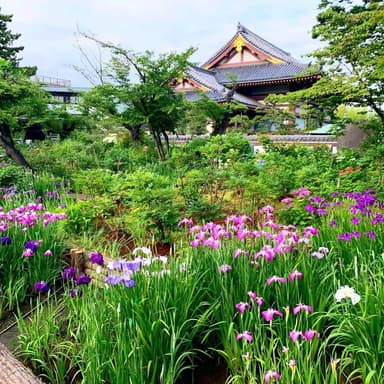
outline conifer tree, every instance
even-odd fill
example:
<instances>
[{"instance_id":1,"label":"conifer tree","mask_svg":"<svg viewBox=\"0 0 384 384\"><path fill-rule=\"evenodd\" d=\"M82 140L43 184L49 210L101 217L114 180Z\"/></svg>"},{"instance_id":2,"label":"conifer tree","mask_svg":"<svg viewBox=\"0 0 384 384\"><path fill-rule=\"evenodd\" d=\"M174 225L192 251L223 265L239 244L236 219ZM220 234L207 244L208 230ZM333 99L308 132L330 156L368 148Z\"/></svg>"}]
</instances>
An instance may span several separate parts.
<instances>
[{"instance_id":1,"label":"conifer tree","mask_svg":"<svg viewBox=\"0 0 384 384\"><path fill-rule=\"evenodd\" d=\"M1 12L1 6L0 9L0 57L10 62L15 66L19 66L20 59L17 55L25 48L21 46L14 46L14 42L22 35L18 33L12 33L8 28L8 23L12 22L13 15L3 14Z\"/></svg>"}]
</instances>

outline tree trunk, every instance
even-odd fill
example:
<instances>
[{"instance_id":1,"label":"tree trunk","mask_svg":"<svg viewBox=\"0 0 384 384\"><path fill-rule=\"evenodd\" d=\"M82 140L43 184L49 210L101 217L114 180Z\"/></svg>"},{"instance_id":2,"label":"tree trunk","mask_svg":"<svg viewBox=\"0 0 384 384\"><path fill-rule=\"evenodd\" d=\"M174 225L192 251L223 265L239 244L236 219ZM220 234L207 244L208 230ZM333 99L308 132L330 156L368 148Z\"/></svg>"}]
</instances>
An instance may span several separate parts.
<instances>
[{"instance_id":1,"label":"tree trunk","mask_svg":"<svg viewBox=\"0 0 384 384\"><path fill-rule=\"evenodd\" d=\"M16 148L15 147L12 140L5 138L0 132L0 146L4 149L6 153L17 165L26 167L30 169L32 169L31 165L27 162L22 153Z\"/></svg>"},{"instance_id":2,"label":"tree trunk","mask_svg":"<svg viewBox=\"0 0 384 384\"><path fill-rule=\"evenodd\" d=\"M160 136L157 130L155 130L150 124L149 126L150 130L154 139L156 150L160 161L164 161L165 160L165 156L161 140Z\"/></svg>"},{"instance_id":3,"label":"tree trunk","mask_svg":"<svg viewBox=\"0 0 384 384\"><path fill-rule=\"evenodd\" d=\"M168 157L170 154L170 148L169 139L167 134L166 131L162 131L163 136L165 141L166 151Z\"/></svg>"},{"instance_id":4,"label":"tree trunk","mask_svg":"<svg viewBox=\"0 0 384 384\"><path fill-rule=\"evenodd\" d=\"M140 139L140 131L141 125L139 125L129 128L130 133L131 137L131 140L134 142L138 142Z\"/></svg>"}]
</instances>

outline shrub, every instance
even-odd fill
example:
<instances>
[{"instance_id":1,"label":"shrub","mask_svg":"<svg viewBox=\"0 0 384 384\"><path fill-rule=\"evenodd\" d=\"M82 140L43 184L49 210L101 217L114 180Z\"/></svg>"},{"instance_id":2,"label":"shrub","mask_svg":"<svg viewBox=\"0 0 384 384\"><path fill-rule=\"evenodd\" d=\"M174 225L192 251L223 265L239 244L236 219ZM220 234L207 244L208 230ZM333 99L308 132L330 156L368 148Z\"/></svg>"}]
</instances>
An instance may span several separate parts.
<instances>
[{"instance_id":1,"label":"shrub","mask_svg":"<svg viewBox=\"0 0 384 384\"><path fill-rule=\"evenodd\" d=\"M23 190L25 186L27 190L30 184L32 179L32 172L28 169L24 167L12 165L8 165L4 167L0 167L0 187L5 188L13 186Z\"/></svg>"}]
</instances>

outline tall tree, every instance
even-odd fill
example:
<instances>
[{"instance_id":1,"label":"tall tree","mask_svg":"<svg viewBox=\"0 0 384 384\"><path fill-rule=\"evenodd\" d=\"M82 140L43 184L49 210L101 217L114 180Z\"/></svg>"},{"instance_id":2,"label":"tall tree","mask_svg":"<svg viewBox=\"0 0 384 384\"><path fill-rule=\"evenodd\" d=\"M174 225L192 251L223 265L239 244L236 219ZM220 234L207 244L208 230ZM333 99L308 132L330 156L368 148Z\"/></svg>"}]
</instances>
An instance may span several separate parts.
<instances>
[{"instance_id":1,"label":"tall tree","mask_svg":"<svg viewBox=\"0 0 384 384\"><path fill-rule=\"evenodd\" d=\"M310 88L289 94L287 98L293 102L302 101L314 107L313 111L320 118L327 116L334 117L334 113L339 105L346 104L369 107L376 113L380 123L380 130L384 133L384 3L380 0L321 0L319 7L320 12L317 17L317 23L312 30L312 36L322 42L323 46L310 54L316 61L313 70L322 69L322 78Z\"/></svg>"},{"instance_id":2,"label":"tall tree","mask_svg":"<svg viewBox=\"0 0 384 384\"><path fill-rule=\"evenodd\" d=\"M14 160L16 164L23 166L30 167L23 155L15 146L14 135L18 130L22 129L22 121L28 125L33 123L34 118L41 118L43 114L47 109L48 98L48 94L41 90L38 84L31 81L30 76L36 73L36 67L19 67L20 58L17 56L24 48L20 46L14 46L15 41L20 37L20 34L13 33L7 28L7 24L12 21L12 15L0 14L0 145L9 157Z\"/></svg>"},{"instance_id":3,"label":"tall tree","mask_svg":"<svg viewBox=\"0 0 384 384\"><path fill-rule=\"evenodd\" d=\"M191 48L180 54L176 53L161 54L157 56L152 52L147 51L141 55L122 48L111 43L101 41L93 37L84 34L84 36L98 43L103 48L109 49L113 56L107 67L109 72L104 79L104 84L97 87L84 97L85 105L88 109L99 111L108 112L118 118L121 124L130 130L134 137L138 135L138 129L145 128L151 133L160 160L164 160L169 153L169 144L167 132L174 132L183 114L183 96L174 92L170 81L181 76L189 64L189 58L195 50Z\"/></svg>"},{"instance_id":4,"label":"tall tree","mask_svg":"<svg viewBox=\"0 0 384 384\"><path fill-rule=\"evenodd\" d=\"M11 62L16 67L19 63L20 59L17 55L24 49L20 46L16 48L13 44L21 35L17 33L13 33L9 30L7 26L12 20L13 16L11 15L1 13L1 6L0 9L0 57Z\"/></svg>"},{"instance_id":5,"label":"tall tree","mask_svg":"<svg viewBox=\"0 0 384 384\"><path fill-rule=\"evenodd\" d=\"M22 129L21 120L26 121L28 125L33 123L33 118L36 117L40 118L46 112L49 95L40 89L39 85L30 81L29 76L29 71L22 68L16 67L10 62L0 58L0 145L5 151L8 156L18 165L30 167L28 163L21 152L16 148L14 140L14 134Z\"/></svg>"}]
</instances>

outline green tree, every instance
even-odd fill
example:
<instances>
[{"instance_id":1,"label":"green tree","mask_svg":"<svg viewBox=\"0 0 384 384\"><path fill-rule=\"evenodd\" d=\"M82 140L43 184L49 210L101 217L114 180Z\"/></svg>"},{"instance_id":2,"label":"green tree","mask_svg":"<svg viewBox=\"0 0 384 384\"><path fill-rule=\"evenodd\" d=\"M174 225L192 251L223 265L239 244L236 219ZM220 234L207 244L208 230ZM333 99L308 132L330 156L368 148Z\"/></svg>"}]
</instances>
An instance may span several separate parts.
<instances>
[{"instance_id":1,"label":"green tree","mask_svg":"<svg viewBox=\"0 0 384 384\"><path fill-rule=\"evenodd\" d=\"M327 116L333 118L337 107L342 104L368 107L374 111L381 122L380 131L384 132L384 2L379 0L321 0L319 7L320 12L317 17L317 23L312 30L312 36L322 42L323 46L309 55L317 60L310 70L315 72L322 68L322 77L310 88L289 94L286 98L293 102L303 101L308 105L312 106L312 114L317 116L321 120Z\"/></svg>"},{"instance_id":2,"label":"green tree","mask_svg":"<svg viewBox=\"0 0 384 384\"><path fill-rule=\"evenodd\" d=\"M209 98L205 93L201 92L198 99L194 101L186 101L188 119L187 124L194 127L193 133L205 133L207 126L212 125L212 136L225 134L229 125L232 124L235 131L246 131L253 125L253 121L247 114L247 107L233 99L233 94L232 89L227 92L225 101L221 102L218 102Z\"/></svg>"},{"instance_id":3,"label":"green tree","mask_svg":"<svg viewBox=\"0 0 384 384\"><path fill-rule=\"evenodd\" d=\"M291 111L290 106L282 105L278 102L280 96L271 95L267 98L263 107L259 107L255 109L256 115L253 120L253 123L257 125L258 130L266 131L270 131L275 130L280 134L288 134L292 132L295 128L295 122L296 118L295 114Z\"/></svg>"},{"instance_id":4,"label":"green tree","mask_svg":"<svg viewBox=\"0 0 384 384\"><path fill-rule=\"evenodd\" d=\"M104 114L106 113L116 117L123 126L130 130L133 138L137 138L140 130L146 129L151 133L160 160L164 160L169 154L169 144L167 132L175 132L176 128L184 113L183 95L175 93L171 85L172 80L181 77L183 73L189 64L189 58L195 50L191 48L180 54L176 53L161 54L157 56L152 52L148 51L142 54L138 54L109 43L103 42L85 34L84 36L100 44L100 46L111 50L112 58L106 67L108 80L94 89L90 94L85 96L84 106L91 110ZM135 75L137 80L133 81Z\"/></svg>"},{"instance_id":5,"label":"green tree","mask_svg":"<svg viewBox=\"0 0 384 384\"><path fill-rule=\"evenodd\" d=\"M49 97L47 93L41 90L38 84L32 82L29 77L36 73L36 67L20 67L19 64L20 59L16 56L24 49L20 46L18 47L14 46L15 42L20 36L20 34L11 33L7 28L7 24L12 21L12 15L0 14L0 145L5 151L8 156L18 165L30 167L28 163L21 152L15 147L14 134L21 131L26 126L33 124L35 119L41 119L47 108Z\"/></svg>"},{"instance_id":6,"label":"green tree","mask_svg":"<svg viewBox=\"0 0 384 384\"><path fill-rule=\"evenodd\" d=\"M15 146L14 138L14 134L21 131L23 125L20 121L26 121L26 124L33 124L33 117L40 118L47 109L47 104L49 96L47 93L40 89L39 85L30 81L29 76L29 70L17 67L7 60L0 58L0 145L5 151L8 156L18 165L30 167L23 155Z\"/></svg>"},{"instance_id":7,"label":"green tree","mask_svg":"<svg viewBox=\"0 0 384 384\"><path fill-rule=\"evenodd\" d=\"M221 127L224 120L227 120L227 108L226 104L220 103L216 101L211 99L205 94L201 93L200 97L194 101L186 101L187 115L187 124L189 125L193 124L195 127L194 132L199 132L206 131L207 126L211 125L214 131Z\"/></svg>"},{"instance_id":8,"label":"green tree","mask_svg":"<svg viewBox=\"0 0 384 384\"><path fill-rule=\"evenodd\" d=\"M23 47L17 47L13 46L14 42L22 35L16 33L12 33L7 27L7 24L12 22L13 15L2 14L0 6L0 57L11 62L14 66L18 65L20 60L17 56L23 49Z\"/></svg>"}]
</instances>

